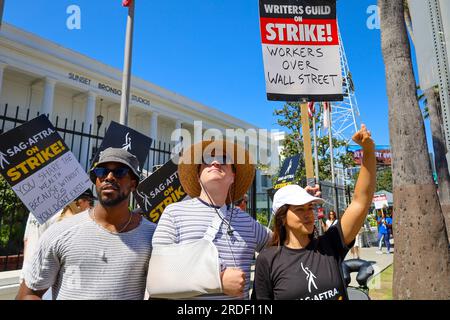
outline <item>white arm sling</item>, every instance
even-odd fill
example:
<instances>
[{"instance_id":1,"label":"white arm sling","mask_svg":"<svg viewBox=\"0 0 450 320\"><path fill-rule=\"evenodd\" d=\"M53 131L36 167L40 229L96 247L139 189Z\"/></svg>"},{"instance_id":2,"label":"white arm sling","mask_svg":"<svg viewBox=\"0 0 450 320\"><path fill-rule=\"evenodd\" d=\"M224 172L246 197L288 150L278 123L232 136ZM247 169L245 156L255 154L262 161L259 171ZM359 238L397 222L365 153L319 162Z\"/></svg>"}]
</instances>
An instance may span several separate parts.
<instances>
[{"instance_id":1,"label":"white arm sling","mask_svg":"<svg viewBox=\"0 0 450 320\"><path fill-rule=\"evenodd\" d=\"M147 279L147 288L150 298L181 299L188 298L204 294L217 293L222 292L222 287L220 275L220 265L218 251L216 247L212 242L221 226L223 220L217 215L215 215L212 224L207 230L203 238L186 243L155 246L152 251L149 264Z\"/></svg>"}]
</instances>

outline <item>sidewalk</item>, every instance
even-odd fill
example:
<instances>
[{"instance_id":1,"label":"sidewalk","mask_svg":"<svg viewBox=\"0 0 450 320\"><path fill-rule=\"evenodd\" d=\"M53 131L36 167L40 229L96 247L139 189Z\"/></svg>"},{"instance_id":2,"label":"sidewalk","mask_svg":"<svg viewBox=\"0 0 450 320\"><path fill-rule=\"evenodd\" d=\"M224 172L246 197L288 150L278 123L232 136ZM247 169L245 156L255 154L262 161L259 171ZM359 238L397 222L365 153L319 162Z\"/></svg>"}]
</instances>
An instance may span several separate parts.
<instances>
[{"instance_id":1,"label":"sidewalk","mask_svg":"<svg viewBox=\"0 0 450 320\"><path fill-rule=\"evenodd\" d=\"M360 248L360 258L367 261L371 263L374 269L374 273L372 277L373 277L380 273L388 267L393 263L394 248L391 248L391 253L389 254L386 253L386 249L383 245L383 254L377 254L378 248L376 247L366 247ZM351 275L351 279L350 286L354 286L358 287L359 285L356 280L357 272L353 272ZM349 252L344 260L352 259L352 255L350 251Z\"/></svg>"}]
</instances>

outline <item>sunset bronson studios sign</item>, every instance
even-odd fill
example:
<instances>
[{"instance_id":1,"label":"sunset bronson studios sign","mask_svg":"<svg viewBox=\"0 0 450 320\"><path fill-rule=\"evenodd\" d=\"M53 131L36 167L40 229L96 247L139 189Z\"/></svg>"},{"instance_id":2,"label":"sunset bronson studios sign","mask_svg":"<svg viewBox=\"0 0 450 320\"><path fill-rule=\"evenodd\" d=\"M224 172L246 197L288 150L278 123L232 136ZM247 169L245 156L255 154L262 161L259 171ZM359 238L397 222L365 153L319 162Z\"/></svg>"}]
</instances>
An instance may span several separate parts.
<instances>
[{"instance_id":1,"label":"sunset bronson studios sign","mask_svg":"<svg viewBox=\"0 0 450 320\"><path fill-rule=\"evenodd\" d=\"M343 96L342 85L342 76L340 60L338 31L336 19L336 0L259 0L260 23L267 95L267 100L292 101L341 101Z\"/></svg>"}]
</instances>

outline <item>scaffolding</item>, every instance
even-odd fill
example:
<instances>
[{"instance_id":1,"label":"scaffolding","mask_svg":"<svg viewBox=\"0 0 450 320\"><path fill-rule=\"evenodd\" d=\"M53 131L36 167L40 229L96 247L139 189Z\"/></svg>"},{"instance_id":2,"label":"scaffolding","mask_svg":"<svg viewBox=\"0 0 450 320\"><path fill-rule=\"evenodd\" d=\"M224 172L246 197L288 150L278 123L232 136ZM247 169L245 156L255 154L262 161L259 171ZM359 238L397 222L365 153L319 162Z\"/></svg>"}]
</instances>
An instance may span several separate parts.
<instances>
[{"instance_id":1,"label":"scaffolding","mask_svg":"<svg viewBox=\"0 0 450 320\"><path fill-rule=\"evenodd\" d=\"M343 100L330 102L331 108L331 113L330 117L332 137L350 144L352 137L358 130L360 122L360 114L356 97L354 84L348 63L341 35L339 30L338 34L339 38L339 47L341 68L343 83ZM335 165L332 171L334 175L332 181L334 183L345 186L349 179L347 172L342 166ZM346 147L340 148L332 148L333 155L340 154L346 151ZM319 130L319 136L328 134L327 130ZM321 122L323 123L324 112L321 112ZM343 200L347 206L346 200L345 196Z\"/></svg>"},{"instance_id":2,"label":"scaffolding","mask_svg":"<svg viewBox=\"0 0 450 320\"><path fill-rule=\"evenodd\" d=\"M354 133L358 132L358 124L360 123L359 119L360 115L355 92L355 88L349 66L340 32L339 33L339 41L340 45L339 47L343 84L343 100L339 101L331 102L332 136L340 140L343 140L349 143Z\"/></svg>"}]
</instances>

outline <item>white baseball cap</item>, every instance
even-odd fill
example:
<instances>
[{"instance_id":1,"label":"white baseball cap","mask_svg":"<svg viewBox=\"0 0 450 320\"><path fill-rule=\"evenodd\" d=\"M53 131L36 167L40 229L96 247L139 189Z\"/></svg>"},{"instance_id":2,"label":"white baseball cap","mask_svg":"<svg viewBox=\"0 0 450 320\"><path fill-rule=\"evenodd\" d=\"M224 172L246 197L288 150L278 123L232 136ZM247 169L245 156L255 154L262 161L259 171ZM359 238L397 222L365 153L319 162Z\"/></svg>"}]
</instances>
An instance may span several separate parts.
<instances>
[{"instance_id":1,"label":"white baseball cap","mask_svg":"<svg viewBox=\"0 0 450 320\"><path fill-rule=\"evenodd\" d=\"M272 210L272 214L275 214L279 208L287 204L290 205L303 205L308 203L313 202L320 204L324 203L324 200L321 198L315 197L311 195L304 189L298 185L294 184L285 186L280 189L274 194Z\"/></svg>"}]
</instances>

